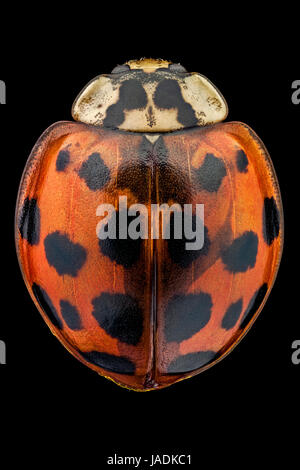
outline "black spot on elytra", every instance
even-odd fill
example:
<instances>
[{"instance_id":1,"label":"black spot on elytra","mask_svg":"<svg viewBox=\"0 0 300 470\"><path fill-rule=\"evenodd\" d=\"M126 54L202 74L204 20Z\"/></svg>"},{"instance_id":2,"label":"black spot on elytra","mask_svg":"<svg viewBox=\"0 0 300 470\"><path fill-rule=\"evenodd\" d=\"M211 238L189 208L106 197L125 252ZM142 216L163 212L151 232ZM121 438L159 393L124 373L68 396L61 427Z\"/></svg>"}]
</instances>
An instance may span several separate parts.
<instances>
[{"instance_id":1,"label":"black spot on elytra","mask_svg":"<svg viewBox=\"0 0 300 470\"><path fill-rule=\"evenodd\" d=\"M143 318L141 310L136 300L131 297L131 296L123 294L116 294L102 293L99 297L93 298L92 303L94 308L92 314L97 321L100 327L104 329L108 334L122 342L132 345L138 344L143 332Z\"/></svg>"},{"instance_id":2,"label":"black spot on elytra","mask_svg":"<svg viewBox=\"0 0 300 470\"><path fill-rule=\"evenodd\" d=\"M203 189L209 192L217 192L221 185L222 181L226 174L226 169L224 163L222 159L215 157L212 153L207 153L204 160L203 164L197 169L193 171L196 184L200 189Z\"/></svg>"},{"instance_id":3,"label":"black spot on elytra","mask_svg":"<svg viewBox=\"0 0 300 470\"><path fill-rule=\"evenodd\" d=\"M140 203L157 203L157 199L161 203L176 202L180 204L189 203L191 196L191 187L188 173L180 172L174 167L170 163L168 159L168 152L163 138L161 135L153 145L144 136L135 159L127 162L125 158L119 168L118 175L118 189L129 189L137 198ZM149 188L149 183L155 179L157 180L157 185L152 184L152 189Z\"/></svg>"},{"instance_id":4,"label":"black spot on elytra","mask_svg":"<svg viewBox=\"0 0 300 470\"><path fill-rule=\"evenodd\" d=\"M244 329L254 316L262 303L268 290L268 284L264 283L255 293L251 299L244 313L240 324L240 329Z\"/></svg>"},{"instance_id":5,"label":"black spot on elytra","mask_svg":"<svg viewBox=\"0 0 300 470\"><path fill-rule=\"evenodd\" d=\"M176 295L170 300L167 306L165 314L165 326L164 333L167 341L170 342L175 341L180 342L191 337L205 327L211 316L212 300L210 295L206 293L201 293L199 294L189 294L184 296Z\"/></svg>"},{"instance_id":6,"label":"black spot on elytra","mask_svg":"<svg viewBox=\"0 0 300 470\"><path fill-rule=\"evenodd\" d=\"M33 283L32 288L32 290L36 299L40 306L51 322L56 328L61 329L63 328L62 322L53 304L46 291L36 283Z\"/></svg>"},{"instance_id":7,"label":"black spot on elytra","mask_svg":"<svg viewBox=\"0 0 300 470\"><path fill-rule=\"evenodd\" d=\"M64 320L69 328L73 330L79 330L82 328L81 319L78 311L76 307L67 301L65 300L61 300L60 303L61 313Z\"/></svg>"},{"instance_id":8,"label":"black spot on elytra","mask_svg":"<svg viewBox=\"0 0 300 470\"><path fill-rule=\"evenodd\" d=\"M199 257L206 256L209 250L210 244L210 240L208 236L208 229L204 225L204 244L202 248L198 250L192 250L186 248L186 243L195 243L196 237L192 239L187 239L185 235L184 228L184 223L185 223L192 227L194 233L198 222L198 227L202 227L202 222L200 219L198 220L196 215L192 213L192 220L190 220L190 216L186 213L182 213L182 238L176 239L174 237L174 233L175 217L173 211L170 216L170 239L167 239L168 247L169 254L173 262L185 268L189 266L192 262L199 258Z\"/></svg>"},{"instance_id":9,"label":"black spot on elytra","mask_svg":"<svg viewBox=\"0 0 300 470\"><path fill-rule=\"evenodd\" d=\"M84 180L89 189L93 191L100 190L106 185L110 178L110 171L103 161L99 153L95 152L89 156L87 160L83 162L80 169L78 173L80 177Z\"/></svg>"},{"instance_id":10,"label":"black spot on elytra","mask_svg":"<svg viewBox=\"0 0 300 470\"><path fill-rule=\"evenodd\" d=\"M37 204L37 199L30 199L27 197L24 201L20 214L19 221L19 231L22 238L27 240L30 245L38 245L40 238L40 212L39 208Z\"/></svg>"},{"instance_id":11,"label":"black spot on elytra","mask_svg":"<svg viewBox=\"0 0 300 470\"><path fill-rule=\"evenodd\" d=\"M258 247L258 238L256 234L252 231L245 231L240 237L236 238L228 248L226 248L222 255L222 259L225 266L227 270L234 273L247 271L249 268L253 268L255 266Z\"/></svg>"},{"instance_id":12,"label":"black spot on elytra","mask_svg":"<svg viewBox=\"0 0 300 470\"><path fill-rule=\"evenodd\" d=\"M44 241L45 251L49 265L54 267L59 275L63 275L67 274L73 277L76 277L78 272L86 261L86 251L80 244L71 242L67 235L63 234L58 231L48 234Z\"/></svg>"},{"instance_id":13,"label":"black spot on elytra","mask_svg":"<svg viewBox=\"0 0 300 470\"><path fill-rule=\"evenodd\" d=\"M153 144L144 136L143 136L136 155L128 161L127 158L123 158L123 161L119 167L117 183L119 190L128 189L136 196L139 203L148 203L150 198L149 187L149 179L153 169L154 149Z\"/></svg>"},{"instance_id":14,"label":"black spot on elytra","mask_svg":"<svg viewBox=\"0 0 300 470\"><path fill-rule=\"evenodd\" d=\"M102 368L109 371L121 374L133 375L135 371L135 364L126 357L121 357L102 352L94 351L89 352L84 352L86 353L81 352L81 356L87 361L92 364Z\"/></svg>"},{"instance_id":15,"label":"black spot on elytra","mask_svg":"<svg viewBox=\"0 0 300 470\"><path fill-rule=\"evenodd\" d=\"M146 107L147 103L147 95L140 81L136 79L130 79L126 80L121 84L119 92L119 98L117 103L113 104L107 109L106 116L103 122L104 127L114 128L120 126L123 122L125 118L124 110L142 109Z\"/></svg>"},{"instance_id":16,"label":"black spot on elytra","mask_svg":"<svg viewBox=\"0 0 300 470\"><path fill-rule=\"evenodd\" d=\"M234 327L236 324L239 318L242 311L243 303L242 298L237 301L229 306L223 318L222 323L222 328L228 330Z\"/></svg>"},{"instance_id":17,"label":"black spot on elytra","mask_svg":"<svg viewBox=\"0 0 300 470\"><path fill-rule=\"evenodd\" d=\"M56 162L56 170L59 172L63 172L66 168L68 165L70 161L70 155L69 151L65 149L66 150L61 150L58 155Z\"/></svg>"},{"instance_id":18,"label":"black spot on elytra","mask_svg":"<svg viewBox=\"0 0 300 470\"><path fill-rule=\"evenodd\" d=\"M186 127L191 127L197 125L198 121L196 117L195 112L190 104L185 101L182 94L179 84L176 80L168 79L163 79L157 86L153 98L153 100L156 106L161 109L177 109L178 113L177 118L180 123Z\"/></svg>"},{"instance_id":19,"label":"black spot on elytra","mask_svg":"<svg viewBox=\"0 0 300 470\"><path fill-rule=\"evenodd\" d=\"M120 214L118 210L116 213L116 239L109 238L103 239L99 239L99 245L102 255L109 257L113 261L120 265L124 266L125 268L129 268L133 266L138 260L140 256L142 241L141 237L135 240L131 238L127 235L127 239L123 239L119 238L119 218ZM128 227L131 221L135 220L137 216L131 216L127 214L127 233L128 235ZM103 229L105 233L108 229L108 224L106 224ZM126 211L121 211L121 218L123 213L125 216Z\"/></svg>"},{"instance_id":20,"label":"black spot on elytra","mask_svg":"<svg viewBox=\"0 0 300 470\"><path fill-rule=\"evenodd\" d=\"M118 173L118 189L122 190L125 189L129 189L133 194L137 196L139 203L145 203L149 201L149 189L147 183L149 176L149 166L144 164L141 160L141 162L133 162L128 164L126 163L120 166Z\"/></svg>"},{"instance_id":21,"label":"black spot on elytra","mask_svg":"<svg viewBox=\"0 0 300 470\"><path fill-rule=\"evenodd\" d=\"M172 361L168 368L168 373L181 373L190 372L198 369L210 363L217 358L217 354L213 351L202 351L195 353L191 353L177 357L176 359Z\"/></svg>"},{"instance_id":22,"label":"black spot on elytra","mask_svg":"<svg viewBox=\"0 0 300 470\"><path fill-rule=\"evenodd\" d=\"M151 200L153 204L159 200L160 204L174 202L182 205L189 202L191 198L191 187L188 173L181 171L179 173L178 168L170 163L169 158L168 151L165 145L164 139L161 135L153 146L153 167L156 174L157 182L157 186L153 184L153 191Z\"/></svg>"},{"instance_id":23,"label":"black spot on elytra","mask_svg":"<svg viewBox=\"0 0 300 470\"><path fill-rule=\"evenodd\" d=\"M153 192L152 202L156 204L159 197L160 204L167 203L177 203L182 205L190 202L191 198L191 186L188 177L183 172L179 175L177 170L170 165L160 164L157 170L158 174L157 178L158 184L158 198Z\"/></svg>"},{"instance_id":24,"label":"black spot on elytra","mask_svg":"<svg viewBox=\"0 0 300 470\"><path fill-rule=\"evenodd\" d=\"M236 164L239 172L243 173L247 173L248 171L248 163L249 165L248 159L244 151L243 150L239 150L236 154Z\"/></svg>"},{"instance_id":25,"label":"black spot on elytra","mask_svg":"<svg viewBox=\"0 0 300 470\"><path fill-rule=\"evenodd\" d=\"M263 215L263 233L264 239L268 245L271 245L274 239L278 237L279 233L280 226L279 217L279 212L274 197L269 198L265 198L264 202Z\"/></svg>"}]
</instances>

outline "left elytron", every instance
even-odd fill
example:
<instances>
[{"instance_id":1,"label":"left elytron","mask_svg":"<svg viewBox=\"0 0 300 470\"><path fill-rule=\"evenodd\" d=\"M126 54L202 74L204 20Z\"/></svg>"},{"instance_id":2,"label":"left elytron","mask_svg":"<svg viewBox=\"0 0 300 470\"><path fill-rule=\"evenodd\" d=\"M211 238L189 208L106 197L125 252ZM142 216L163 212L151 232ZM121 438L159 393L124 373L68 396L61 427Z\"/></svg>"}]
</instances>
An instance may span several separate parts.
<instances>
[{"instance_id":1,"label":"left elytron","mask_svg":"<svg viewBox=\"0 0 300 470\"><path fill-rule=\"evenodd\" d=\"M250 328L268 297L276 276L282 251L283 235L282 207L277 179L269 156L262 142L247 125L240 123L220 123L227 117L227 105L218 90L202 75L188 72L180 65L160 60L144 59L116 67L111 74L99 76L84 89L73 105L73 116L78 122L58 122L46 130L33 149L22 177L16 211L16 245L20 264L27 287L37 307L51 330L71 353L90 368L124 386L137 390L148 390L161 388L198 373L216 363L232 349ZM151 204L204 204L204 247L200 250L186 251L186 239L97 238L95 227L99 221L96 211L99 204L113 204L118 212L119 196L127 196L128 205L141 203L150 209Z\"/></svg>"}]
</instances>

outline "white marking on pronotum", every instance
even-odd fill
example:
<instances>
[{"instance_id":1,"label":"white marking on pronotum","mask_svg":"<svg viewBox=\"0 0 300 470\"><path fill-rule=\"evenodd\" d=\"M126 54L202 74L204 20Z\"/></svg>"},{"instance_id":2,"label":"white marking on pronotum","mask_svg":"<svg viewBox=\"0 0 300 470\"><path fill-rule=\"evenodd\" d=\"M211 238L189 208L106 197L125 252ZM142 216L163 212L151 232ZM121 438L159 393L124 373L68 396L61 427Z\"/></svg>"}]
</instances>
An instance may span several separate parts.
<instances>
[{"instance_id":1,"label":"white marking on pronotum","mask_svg":"<svg viewBox=\"0 0 300 470\"><path fill-rule=\"evenodd\" d=\"M137 109L125 109L124 120L118 125L119 129L146 133L149 141L149 133L166 132L183 128L183 124L178 121L178 110L174 102L174 107L162 109L155 104L154 96L158 85L164 79L177 82L183 101L193 109L196 119L196 125L202 126L223 121L227 117L228 111L227 103L216 87L203 75L196 73L185 73L180 78L170 70L160 71L160 60L146 60L141 64L136 61L131 62L131 71L122 73L117 81L115 75L100 75L93 79L81 92L75 101L72 108L72 115L75 120L88 124L100 126L105 125L105 118L110 107L118 103L122 86L125 80L132 79L137 80L145 92L146 100L145 106ZM147 75L147 81L141 80ZM153 119L148 119L150 114ZM155 70L155 74L151 75Z\"/></svg>"},{"instance_id":2,"label":"white marking on pronotum","mask_svg":"<svg viewBox=\"0 0 300 470\"><path fill-rule=\"evenodd\" d=\"M195 204L195 212L193 213L193 204L184 204L183 210L180 204L151 204L150 212L145 205L136 203L128 207L127 202L127 196L119 196L118 212L112 204L100 204L97 208L96 215L103 218L98 223L96 227L96 233L98 238L102 240L108 239L125 239L129 238L134 240L139 239L148 239L150 226L150 239L159 239L161 234L162 239L171 239L171 213L173 213L174 229L173 235L175 240L183 239L183 235L188 242L185 243L186 250L199 250L203 248L204 242L204 204ZM160 220L162 224L162 228L160 231ZM128 217L130 217L130 221L128 225Z\"/></svg>"}]
</instances>

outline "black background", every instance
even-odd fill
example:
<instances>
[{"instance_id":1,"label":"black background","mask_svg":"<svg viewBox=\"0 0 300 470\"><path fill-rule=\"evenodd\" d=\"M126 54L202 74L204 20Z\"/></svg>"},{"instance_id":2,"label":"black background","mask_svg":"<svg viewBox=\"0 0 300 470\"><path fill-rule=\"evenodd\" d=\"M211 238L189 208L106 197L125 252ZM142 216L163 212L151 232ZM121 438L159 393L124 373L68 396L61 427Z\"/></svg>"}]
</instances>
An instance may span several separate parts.
<instances>
[{"instance_id":1,"label":"black background","mask_svg":"<svg viewBox=\"0 0 300 470\"><path fill-rule=\"evenodd\" d=\"M203 30L195 19L177 17L167 24L157 16L146 12L137 20L123 20L121 25L90 8L73 18L60 19L46 11L32 24L24 21L22 30L14 28L4 33L0 77L7 85L7 104L0 107L2 154L1 188L2 192L2 305L0 317L0 338L7 343L7 366L0 366L1 452L7 451L6 441L19 451L9 453L11 461L43 465L54 461L59 466L62 458L71 465L83 461L86 467L104 468L107 457L116 453L123 455L148 455L159 452L192 453L193 468L219 463L233 466L244 461L255 464L262 459L269 462L284 455L286 467L296 454L295 444L299 431L299 366L291 364L292 342L300 337L300 318L297 296L298 284L299 158L300 106L291 104L292 82L300 77L297 43L292 35L292 22L289 34L283 32L279 22L272 31L266 30L264 20L255 14L250 25L238 21L220 31L221 16L211 13L206 17L207 29ZM229 104L228 120L245 122L256 131L268 148L275 166L282 192L286 230L282 263L274 288L262 313L249 333L232 353L219 364L202 374L161 391L137 393L120 388L89 370L70 355L51 334L30 299L19 271L14 246L13 227L14 207L20 178L28 156L38 137L53 122L71 119L71 105L81 88L96 75L110 72L116 64L144 56L159 57L182 63L188 71L197 71L208 77L220 90Z\"/></svg>"}]
</instances>

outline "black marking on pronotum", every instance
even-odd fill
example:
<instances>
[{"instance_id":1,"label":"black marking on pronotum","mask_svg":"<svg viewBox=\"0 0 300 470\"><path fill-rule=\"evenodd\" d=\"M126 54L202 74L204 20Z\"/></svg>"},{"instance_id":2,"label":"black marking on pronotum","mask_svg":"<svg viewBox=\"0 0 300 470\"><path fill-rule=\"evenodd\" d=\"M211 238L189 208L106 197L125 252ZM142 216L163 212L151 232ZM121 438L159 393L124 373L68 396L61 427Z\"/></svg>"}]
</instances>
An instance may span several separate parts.
<instances>
[{"instance_id":1,"label":"black marking on pronotum","mask_svg":"<svg viewBox=\"0 0 300 470\"><path fill-rule=\"evenodd\" d=\"M65 275L67 274L73 277L76 277L78 272L86 261L86 250L78 243L74 243L69 239L67 235L57 231L49 234L44 241L45 252L49 265L54 267L59 275Z\"/></svg>"},{"instance_id":2,"label":"black marking on pronotum","mask_svg":"<svg viewBox=\"0 0 300 470\"><path fill-rule=\"evenodd\" d=\"M258 247L258 238L256 234L252 231L246 231L239 237L234 240L233 241L230 246L223 251L222 258L224 264L227 270L234 273L240 272L244 272L251 268L255 266Z\"/></svg>"},{"instance_id":3,"label":"black marking on pronotum","mask_svg":"<svg viewBox=\"0 0 300 470\"><path fill-rule=\"evenodd\" d=\"M123 82L120 86L119 93L119 98L117 103L113 104L107 109L106 116L103 122L104 127L114 128L120 126L123 122L125 118L125 110L142 109L146 107L148 101L147 99L147 95L140 81L136 79L128 79Z\"/></svg>"},{"instance_id":4,"label":"black marking on pronotum","mask_svg":"<svg viewBox=\"0 0 300 470\"><path fill-rule=\"evenodd\" d=\"M70 159L70 154L68 150L66 149L64 149L60 151L57 157L56 164L56 169L58 172L62 172L65 170L69 163Z\"/></svg>"},{"instance_id":5,"label":"black marking on pronotum","mask_svg":"<svg viewBox=\"0 0 300 470\"><path fill-rule=\"evenodd\" d=\"M76 307L66 300L61 300L60 303L60 307L62 316L68 327L73 330L80 330L82 327L81 319L78 311Z\"/></svg>"},{"instance_id":6,"label":"black marking on pronotum","mask_svg":"<svg viewBox=\"0 0 300 470\"><path fill-rule=\"evenodd\" d=\"M45 290L37 284L33 282L32 289L32 290L36 299L43 311L47 316L53 325L59 329L63 328L62 322L50 298Z\"/></svg>"},{"instance_id":7,"label":"black marking on pronotum","mask_svg":"<svg viewBox=\"0 0 300 470\"><path fill-rule=\"evenodd\" d=\"M37 199L34 198L30 199L27 196L23 204L20 214L19 219L19 231L22 238L27 240L30 245L38 245L40 238L40 211L37 203Z\"/></svg>"},{"instance_id":8,"label":"black marking on pronotum","mask_svg":"<svg viewBox=\"0 0 300 470\"><path fill-rule=\"evenodd\" d=\"M184 296L176 295L171 299L166 309L165 316L165 326L164 331L167 342L180 342L191 337L205 327L211 316L211 311L213 304L210 294L204 293L198 294L189 294Z\"/></svg>"},{"instance_id":9,"label":"black marking on pronotum","mask_svg":"<svg viewBox=\"0 0 300 470\"><path fill-rule=\"evenodd\" d=\"M80 352L81 356L88 362L99 367L112 372L129 375L133 375L135 371L135 365L132 361L125 357L112 355L107 353L95 351L91 351L89 352Z\"/></svg>"},{"instance_id":10,"label":"black marking on pronotum","mask_svg":"<svg viewBox=\"0 0 300 470\"><path fill-rule=\"evenodd\" d=\"M190 104L185 101L182 95L181 88L176 80L168 79L167 78L160 81L157 86L153 98L153 100L156 106L161 109L178 109L177 119L183 126L187 127L191 127L197 125L198 121L196 117L195 112Z\"/></svg>"},{"instance_id":11,"label":"black marking on pronotum","mask_svg":"<svg viewBox=\"0 0 300 470\"><path fill-rule=\"evenodd\" d=\"M224 163L221 158L217 158L213 153L207 153L204 160L203 164L198 169L194 170L194 177L196 181L197 186L209 192L217 192L221 185L222 181L226 174L226 168Z\"/></svg>"},{"instance_id":12,"label":"black marking on pronotum","mask_svg":"<svg viewBox=\"0 0 300 470\"><path fill-rule=\"evenodd\" d=\"M268 290L268 285L269 284L265 283L261 285L261 286L255 293L251 299L244 313L240 324L240 328L243 329L246 327L258 310L263 301Z\"/></svg>"},{"instance_id":13,"label":"black marking on pronotum","mask_svg":"<svg viewBox=\"0 0 300 470\"><path fill-rule=\"evenodd\" d=\"M172 361L168 368L168 373L180 373L191 372L200 368L207 365L217 358L217 353L213 351L207 350L209 351L202 351L194 353L191 353L177 357L176 359Z\"/></svg>"},{"instance_id":14,"label":"black marking on pronotum","mask_svg":"<svg viewBox=\"0 0 300 470\"><path fill-rule=\"evenodd\" d=\"M122 342L132 345L137 345L143 333L143 315L137 301L129 295L121 294L115 294L103 293L98 297L97 297L92 300L93 308L92 314L97 321L100 327L104 329L108 334Z\"/></svg>"},{"instance_id":15,"label":"black marking on pronotum","mask_svg":"<svg viewBox=\"0 0 300 470\"><path fill-rule=\"evenodd\" d=\"M279 217L279 213L276 202L273 196L270 198L266 197L264 201L263 216L263 233L264 239L268 245L271 245L275 238L277 238L279 234L280 224Z\"/></svg>"},{"instance_id":16,"label":"black marking on pronotum","mask_svg":"<svg viewBox=\"0 0 300 470\"><path fill-rule=\"evenodd\" d=\"M237 301L231 304L226 311L222 321L222 328L229 330L235 326L239 318L242 311L243 303L242 298Z\"/></svg>"},{"instance_id":17,"label":"black marking on pronotum","mask_svg":"<svg viewBox=\"0 0 300 470\"><path fill-rule=\"evenodd\" d=\"M248 159L244 151L242 150L238 150L236 154L236 164L239 172L243 173L247 173L248 171L248 163L249 165Z\"/></svg>"},{"instance_id":18,"label":"black marking on pronotum","mask_svg":"<svg viewBox=\"0 0 300 470\"><path fill-rule=\"evenodd\" d=\"M93 191L100 190L106 185L110 178L110 169L106 166L99 153L95 152L89 156L87 160L83 162L80 169L78 173L80 177L84 180L89 189Z\"/></svg>"}]
</instances>

